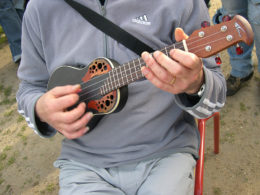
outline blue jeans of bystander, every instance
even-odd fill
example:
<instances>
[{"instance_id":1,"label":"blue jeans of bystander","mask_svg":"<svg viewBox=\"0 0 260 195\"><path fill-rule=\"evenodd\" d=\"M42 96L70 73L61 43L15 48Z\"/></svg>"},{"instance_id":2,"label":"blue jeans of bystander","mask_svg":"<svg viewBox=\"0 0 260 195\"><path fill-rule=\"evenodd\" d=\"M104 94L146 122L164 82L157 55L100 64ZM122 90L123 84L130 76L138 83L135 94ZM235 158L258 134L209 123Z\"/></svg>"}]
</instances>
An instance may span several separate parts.
<instances>
[{"instance_id":1,"label":"blue jeans of bystander","mask_svg":"<svg viewBox=\"0 0 260 195\"><path fill-rule=\"evenodd\" d=\"M260 61L260 0L222 0L222 9L219 10L220 16L218 19L221 21L223 16L228 15L234 16L238 14L243 16L248 19L253 29L255 36L255 42L256 52L258 60L258 70L260 73L259 59ZM236 54L236 48L235 46L228 49L228 54L229 52L231 67L232 65L231 75L236 77L243 78L249 75L253 71L252 58L252 51L254 45L248 46L244 43L240 43L240 45L244 50L243 54L239 55ZM216 17L214 17L212 21L216 22Z\"/></svg>"},{"instance_id":2,"label":"blue jeans of bystander","mask_svg":"<svg viewBox=\"0 0 260 195\"><path fill-rule=\"evenodd\" d=\"M21 26L23 14L23 10L21 9L15 9L15 6L11 0L0 0L0 24L2 27L7 37L12 55L13 61L16 62L20 60L21 56Z\"/></svg>"}]
</instances>

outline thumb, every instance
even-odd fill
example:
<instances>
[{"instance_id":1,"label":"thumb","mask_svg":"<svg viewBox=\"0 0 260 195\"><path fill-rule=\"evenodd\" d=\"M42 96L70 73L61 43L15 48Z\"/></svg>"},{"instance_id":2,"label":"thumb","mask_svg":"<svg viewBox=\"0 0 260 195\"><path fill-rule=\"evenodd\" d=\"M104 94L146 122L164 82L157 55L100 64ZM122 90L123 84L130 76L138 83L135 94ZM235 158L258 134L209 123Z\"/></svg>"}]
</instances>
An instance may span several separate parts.
<instances>
[{"instance_id":1,"label":"thumb","mask_svg":"<svg viewBox=\"0 0 260 195\"><path fill-rule=\"evenodd\" d=\"M182 28L176 28L175 31L175 38L177 42L179 42L183 40L188 39L188 35L186 34L185 33Z\"/></svg>"}]
</instances>

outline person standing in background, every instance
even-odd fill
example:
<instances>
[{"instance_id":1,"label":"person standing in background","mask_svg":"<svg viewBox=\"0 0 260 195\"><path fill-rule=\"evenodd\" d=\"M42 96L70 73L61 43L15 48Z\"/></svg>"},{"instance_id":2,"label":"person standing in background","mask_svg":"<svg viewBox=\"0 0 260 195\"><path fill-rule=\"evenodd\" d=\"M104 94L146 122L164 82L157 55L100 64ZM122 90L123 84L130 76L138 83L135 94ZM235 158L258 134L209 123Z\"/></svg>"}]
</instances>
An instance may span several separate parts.
<instances>
[{"instance_id":1,"label":"person standing in background","mask_svg":"<svg viewBox=\"0 0 260 195\"><path fill-rule=\"evenodd\" d=\"M208 8L209 8L210 4L209 6L210 0L205 0L205 2Z\"/></svg>"},{"instance_id":2,"label":"person standing in background","mask_svg":"<svg viewBox=\"0 0 260 195\"><path fill-rule=\"evenodd\" d=\"M218 10L213 19L213 23L219 23L223 21L229 20L235 15L241 15L249 20L254 32L254 41L256 49L256 53L258 60L258 72L260 72L259 60L260 58L260 0L222 0L222 8ZM230 74L230 75L227 79L227 96L231 96L235 94L243 86L242 84L251 79L253 75L254 71L252 61L252 52L254 44L249 46L243 43L239 43L239 45L228 48L228 52L230 57L230 63L232 68Z\"/></svg>"},{"instance_id":3,"label":"person standing in background","mask_svg":"<svg viewBox=\"0 0 260 195\"><path fill-rule=\"evenodd\" d=\"M29 0L24 0L24 9L26 9L26 7L29 2Z\"/></svg>"},{"instance_id":4,"label":"person standing in background","mask_svg":"<svg viewBox=\"0 0 260 195\"><path fill-rule=\"evenodd\" d=\"M15 63L19 63L19 62L21 58L21 29L22 21L24 10L24 0L0 0L0 24L2 27L7 37L10 49L12 54L12 58Z\"/></svg>"}]
</instances>

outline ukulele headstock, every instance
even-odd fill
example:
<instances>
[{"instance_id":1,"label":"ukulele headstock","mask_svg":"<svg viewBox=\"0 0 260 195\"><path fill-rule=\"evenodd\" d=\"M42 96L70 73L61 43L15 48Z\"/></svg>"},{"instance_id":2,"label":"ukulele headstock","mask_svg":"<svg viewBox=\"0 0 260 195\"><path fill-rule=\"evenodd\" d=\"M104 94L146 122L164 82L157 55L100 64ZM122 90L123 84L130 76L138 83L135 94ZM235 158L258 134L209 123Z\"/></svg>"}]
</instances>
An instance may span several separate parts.
<instances>
[{"instance_id":1,"label":"ukulele headstock","mask_svg":"<svg viewBox=\"0 0 260 195\"><path fill-rule=\"evenodd\" d=\"M225 49L242 41L249 45L253 43L254 35L251 26L247 20L241 16L235 15L232 20L218 24L208 27L197 30L192 33L186 41L189 51L195 54L200 57L205 58L209 57Z\"/></svg>"}]
</instances>

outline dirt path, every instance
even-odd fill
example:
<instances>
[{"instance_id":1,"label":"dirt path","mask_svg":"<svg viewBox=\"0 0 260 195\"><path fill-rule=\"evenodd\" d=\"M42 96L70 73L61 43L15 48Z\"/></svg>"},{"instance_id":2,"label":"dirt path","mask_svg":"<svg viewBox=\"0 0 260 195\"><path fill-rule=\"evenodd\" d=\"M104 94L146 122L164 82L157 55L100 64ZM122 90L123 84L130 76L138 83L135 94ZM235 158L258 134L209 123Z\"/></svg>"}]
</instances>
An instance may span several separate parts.
<instances>
[{"instance_id":1,"label":"dirt path","mask_svg":"<svg viewBox=\"0 0 260 195\"><path fill-rule=\"evenodd\" d=\"M256 72L253 78L237 95L228 98L225 106L221 112L221 117L220 154L217 155L213 154L213 140L212 121L207 121L205 158L204 195L260 195L260 119L260 74ZM0 152L0 194L23 194L27 195L34 194L58 194L58 170L54 169L52 164L59 154L60 148L60 144L62 137L58 135L50 139L43 139L38 136L28 127L23 119L17 112L17 106L15 100L15 96L18 86L18 80L16 76L17 65L12 63L9 49L7 45L0 49ZM223 63L222 67L223 73L227 76L230 69L226 52L222 52L221 55ZM219 0L213 0L210 11L211 16L220 5ZM258 63L254 54L253 60L255 67Z\"/></svg>"}]
</instances>

